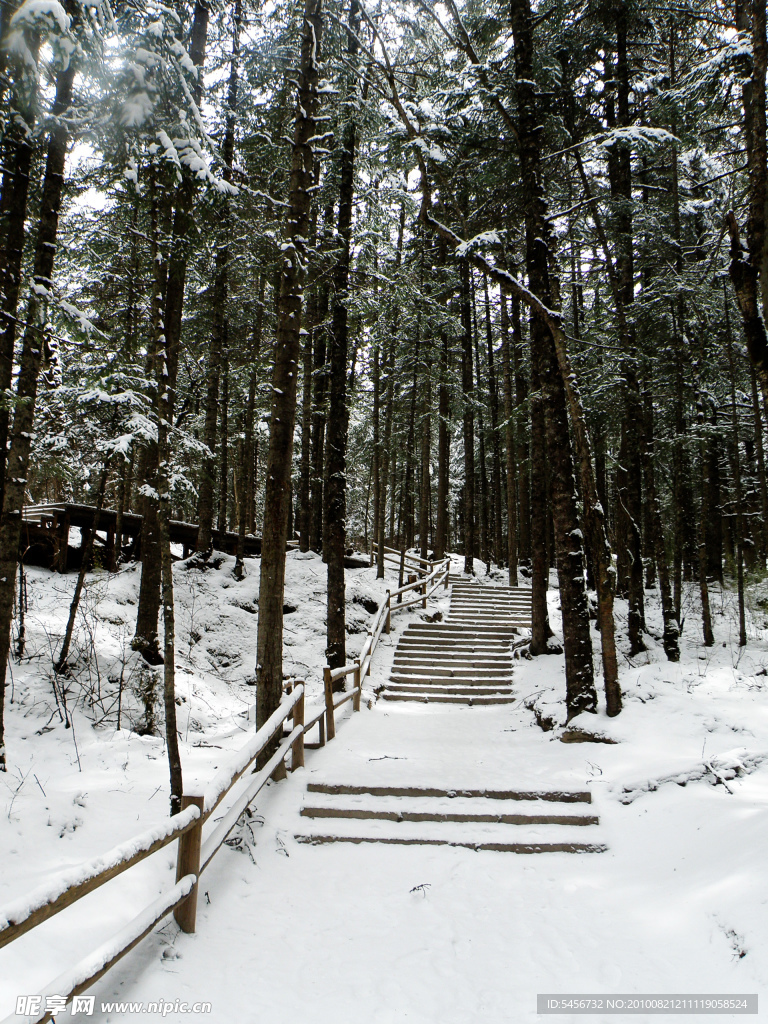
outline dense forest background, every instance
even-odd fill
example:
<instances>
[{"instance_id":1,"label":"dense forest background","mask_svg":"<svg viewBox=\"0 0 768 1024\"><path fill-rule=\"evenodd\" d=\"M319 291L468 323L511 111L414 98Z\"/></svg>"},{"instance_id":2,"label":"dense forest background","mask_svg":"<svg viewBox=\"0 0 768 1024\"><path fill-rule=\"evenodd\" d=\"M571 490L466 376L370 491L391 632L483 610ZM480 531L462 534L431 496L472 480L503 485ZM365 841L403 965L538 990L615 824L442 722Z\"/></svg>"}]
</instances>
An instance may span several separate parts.
<instances>
[{"instance_id":1,"label":"dense forest background","mask_svg":"<svg viewBox=\"0 0 768 1024\"><path fill-rule=\"evenodd\" d=\"M199 558L210 555L213 529L239 533L238 573L246 572L243 537L263 536L259 610L259 718L263 721L280 696L285 542L293 536L328 562L328 660L344 665L344 557L348 548L418 547L423 557L461 551L468 573L504 566L511 584L530 579L533 603L532 655L549 650L546 598L550 567L558 569L570 714L596 707L592 644L600 647L609 714L621 710L612 599L624 596L631 653L644 648L644 590L659 587L664 617L664 649L673 661L686 612L686 581L698 587L702 641L713 644L707 586L732 579L740 594L742 643L744 574L764 574L768 545L768 502L764 434L768 422L766 172L766 10L761 0L644 5L628 0L507 4L421 0L194 3L7 1L2 5L0 256L2 298L0 448L3 512L0 534L0 677L10 652L22 504L72 500L143 515L142 584L134 644L150 664L164 663L167 713L173 714L173 595L168 520L199 522Z\"/></svg>"}]
</instances>

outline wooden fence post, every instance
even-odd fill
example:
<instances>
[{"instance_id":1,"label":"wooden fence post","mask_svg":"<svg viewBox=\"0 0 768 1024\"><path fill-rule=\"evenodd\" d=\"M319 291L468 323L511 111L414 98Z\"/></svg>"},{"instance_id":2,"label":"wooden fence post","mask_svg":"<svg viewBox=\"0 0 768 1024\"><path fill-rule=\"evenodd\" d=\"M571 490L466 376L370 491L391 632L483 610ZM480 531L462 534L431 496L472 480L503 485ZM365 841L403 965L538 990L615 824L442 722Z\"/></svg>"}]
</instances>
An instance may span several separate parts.
<instances>
[{"instance_id":1,"label":"wooden fence post","mask_svg":"<svg viewBox=\"0 0 768 1024\"><path fill-rule=\"evenodd\" d=\"M353 698L353 711L360 712L361 688L362 683L361 676L361 667L360 662L358 659L353 677L354 685L357 689L357 692Z\"/></svg>"},{"instance_id":2,"label":"wooden fence post","mask_svg":"<svg viewBox=\"0 0 768 1024\"><path fill-rule=\"evenodd\" d=\"M449 585L450 567L450 559L447 560L446 569L444 583L444 589L448 589Z\"/></svg>"},{"instance_id":3,"label":"wooden fence post","mask_svg":"<svg viewBox=\"0 0 768 1024\"><path fill-rule=\"evenodd\" d=\"M400 559L398 583L398 589L403 587L405 559L405 548L400 553ZM402 594L397 594L397 604L401 603L402 599Z\"/></svg>"},{"instance_id":4,"label":"wooden fence post","mask_svg":"<svg viewBox=\"0 0 768 1024\"><path fill-rule=\"evenodd\" d=\"M335 737L335 728L331 671L330 667L326 665L323 670L326 711L326 734L328 742Z\"/></svg>"},{"instance_id":5,"label":"wooden fence post","mask_svg":"<svg viewBox=\"0 0 768 1024\"><path fill-rule=\"evenodd\" d=\"M66 574L68 570L68 562L70 519L69 515L65 513L59 518L56 514L56 530L59 540L59 544L56 561L56 569L59 573Z\"/></svg>"},{"instance_id":6,"label":"wooden fence post","mask_svg":"<svg viewBox=\"0 0 768 1024\"><path fill-rule=\"evenodd\" d=\"M293 772L299 767L304 767L305 762L304 755L304 733L302 732L294 741L292 745L292 759L291 768ZM294 729L300 725L303 727L305 718L305 696L303 692L301 696L297 701L293 710L293 725ZM296 680L296 685L306 686L303 680Z\"/></svg>"},{"instance_id":7,"label":"wooden fence post","mask_svg":"<svg viewBox=\"0 0 768 1024\"><path fill-rule=\"evenodd\" d=\"M386 614L385 623L383 628L383 632L389 634L391 626L391 601L390 592L391 591L387 590L386 607Z\"/></svg>"},{"instance_id":8,"label":"wooden fence post","mask_svg":"<svg viewBox=\"0 0 768 1024\"><path fill-rule=\"evenodd\" d=\"M427 585L424 581L421 586L422 594L422 608L425 609L427 608Z\"/></svg>"},{"instance_id":9,"label":"wooden fence post","mask_svg":"<svg viewBox=\"0 0 768 1024\"><path fill-rule=\"evenodd\" d=\"M177 882L187 875L192 874L196 875L196 881L187 898L174 911L174 918L184 933L195 933L198 887L198 880L200 869L204 800L203 795L192 795L182 794L182 811L193 804L200 809L200 817L194 826L180 837L178 845L176 880Z\"/></svg>"}]
</instances>

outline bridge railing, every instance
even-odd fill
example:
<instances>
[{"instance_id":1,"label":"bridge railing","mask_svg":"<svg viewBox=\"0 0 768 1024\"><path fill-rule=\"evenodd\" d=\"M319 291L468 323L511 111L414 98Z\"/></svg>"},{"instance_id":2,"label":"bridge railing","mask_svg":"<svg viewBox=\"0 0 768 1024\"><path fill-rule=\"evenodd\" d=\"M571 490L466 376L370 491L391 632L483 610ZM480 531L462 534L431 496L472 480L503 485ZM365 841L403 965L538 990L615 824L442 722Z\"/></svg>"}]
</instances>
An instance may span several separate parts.
<instances>
[{"instance_id":1,"label":"bridge railing","mask_svg":"<svg viewBox=\"0 0 768 1024\"><path fill-rule=\"evenodd\" d=\"M86 991L133 948L163 919L172 913L182 931L195 932L199 878L268 780L285 773L285 762L290 752L292 771L304 765L306 733L317 724L320 728L321 745L335 736L335 712L351 699L354 711L360 711L361 689L381 634L390 631L391 613L421 603L425 608L428 597L440 586L448 587L451 560L446 558L426 573L385 596L375 614L360 654L351 664L338 668L324 667L324 703L305 710L305 683L297 679L290 693L285 694L278 708L241 749L231 753L207 785L185 787L181 811L160 825L144 831L91 860L63 871L22 898L0 909L0 948L10 943L173 842L178 842L176 884L150 903L121 930L46 987L37 997L35 1011L11 1014L1 1024L44 1024L54 1018L54 996L67 1002ZM228 808L204 837L204 827L229 793L236 789ZM353 673L355 683L349 691L333 692L333 683ZM275 747L264 764L244 778L253 764L271 746ZM418 595L393 606L392 599L414 591ZM285 734L285 723L291 719L291 729Z\"/></svg>"}]
</instances>

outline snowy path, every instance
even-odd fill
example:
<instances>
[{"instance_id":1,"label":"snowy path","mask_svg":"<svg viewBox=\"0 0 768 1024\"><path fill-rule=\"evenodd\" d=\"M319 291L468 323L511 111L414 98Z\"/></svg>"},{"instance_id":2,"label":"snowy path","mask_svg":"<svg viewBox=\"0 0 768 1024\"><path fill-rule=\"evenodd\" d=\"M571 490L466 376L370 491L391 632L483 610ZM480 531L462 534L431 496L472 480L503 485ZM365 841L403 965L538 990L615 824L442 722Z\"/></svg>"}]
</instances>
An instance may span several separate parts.
<instances>
[{"instance_id":1,"label":"snowy path","mask_svg":"<svg viewBox=\"0 0 768 1024\"><path fill-rule=\"evenodd\" d=\"M671 666L659 650L623 668L626 711L610 723L603 714L585 724L616 737L617 744L565 744L537 727L522 702L536 696L548 714L562 708L563 658L513 662L513 703L492 706L376 701L373 692L391 682L397 642L417 616L393 616L393 635L380 645L359 715L346 706L335 741L307 754L307 767L262 793L237 848L223 848L203 877L196 936L181 935L172 921L149 937L92 990L98 1001L211 1001L214 1024L320 1022L534 1022L537 992L768 992L768 897L763 852L768 846L768 707L764 681L768 644L760 638L744 653L731 646L732 619L725 604L717 619L718 645L704 654L695 636L684 636L682 662ZM11 721L27 784L7 800L0 835L5 860L0 887L10 898L165 817L163 745L158 738L93 730L79 717L79 767L69 732L46 729L46 680L33 665L18 686L28 695ZM305 845L293 838L317 824L300 812L318 801L308 784L591 792L593 800L576 811L600 816L588 830L609 848L604 853L519 855L441 846ZM185 609L197 630L205 620L208 639L189 650L188 716L200 723L184 742L185 772L209 779L222 749L237 747L252 726L236 711L253 697L248 686L205 675L193 661L240 640L242 663L249 663L254 578L233 585L227 567L179 586L207 599ZM0 1002L7 1013L18 993L35 991L109 936L173 881L175 856L171 850L157 855L1 952ZM292 659L310 666L324 634L319 613L290 635ZM352 640L361 644L369 614L353 598L378 596L365 571L355 578L350 608L360 621ZM293 591L323 586L316 560L291 558ZM73 1022L157 1020L159 1015L124 1010L62 1017ZM456 823L456 837L515 828L516 824ZM476 813L476 798L438 799L432 809ZM723 786L708 768L741 762L750 768ZM450 828L445 823L403 821L395 826L422 836ZM123 606L111 598L102 605L110 623ZM40 589L41 599L67 607L59 593ZM557 593L552 591L549 614L558 629ZM377 808L403 807L402 801L381 797ZM117 581L130 598L132 577L127 573ZM380 831L396 827L384 820L365 824ZM188 1021L191 1015L172 1012L164 1020ZM447 596L437 606L446 616Z\"/></svg>"},{"instance_id":2,"label":"snowy path","mask_svg":"<svg viewBox=\"0 0 768 1024\"><path fill-rule=\"evenodd\" d=\"M268 790L251 825L253 855L224 849L205 877L196 936L177 935L171 926L151 939L99 984L97 999L211 1000L214 1020L345 1022L514 1022L536 1020L536 992L617 992L756 991L755 960L747 975L729 943L726 918L712 913L712 886L721 886L720 897L751 883L745 874L723 881L720 860L730 845L723 833L724 820L706 812L722 799L708 786L656 793L652 806L622 805L606 798L587 765L607 761L621 749L563 745L530 726L530 714L514 706L472 708L413 704L378 705L343 724L334 743L308 757L307 768ZM300 816L308 782L349 782L365 784L579 789L591 784L610 849L605 854L521 856L443 847L356 845L306 846L292 838L307 823ZM743 814L731 806L731 825L744 825ZM695 850L707 851L697 864Z\"/></svg>"}]
</instances>

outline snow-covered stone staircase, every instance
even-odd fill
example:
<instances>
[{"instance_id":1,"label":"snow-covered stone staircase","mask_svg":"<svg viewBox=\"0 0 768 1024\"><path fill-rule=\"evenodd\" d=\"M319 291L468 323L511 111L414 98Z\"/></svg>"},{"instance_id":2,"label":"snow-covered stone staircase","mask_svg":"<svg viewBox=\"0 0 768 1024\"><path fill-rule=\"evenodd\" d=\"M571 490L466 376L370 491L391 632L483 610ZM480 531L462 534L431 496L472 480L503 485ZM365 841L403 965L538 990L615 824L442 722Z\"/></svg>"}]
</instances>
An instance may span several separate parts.
<instances>
[{"instance_id":1,"label":"snow-covered stone staircase","mask_svg":"<svg viewBox=\"0 0 768 1024\"><path fill-rule=\"evenodd\" d=\"M590 811L591 795L589 791L561 792L532 792L504 790L449 790L403 786L377 786L310 783L300 815L315 824L315 828L295 837L299 842L313 844L337 843L451 846L477 850L518 853L564 852L569 853L603 852L607 847L594 835L599 818Z\"/></svg>"},{"instance_id":2,"label":"snow-covered stone staircase","mask_svg":"<svg viewBox=\"0 0 768 1024\"><path fill-rule=\"evenodd\" d=\"M600 852L606 849L599 836L599 817L592 812L590 791L539 791L487 788L446 789L393 782L385 784L309 782L300 813L307 829L294 837L300 842L315 845L333 843L463 847L468 849L526 854L553 852L580 853ZM511 645L518 629L530 626L530 589L485 586L460 580L453 583L449 615L445 622L418 622L408 627L399 640L389 681L379 694L386 700L473 704L509 704L513 702ZM432 736L453 716L447 709L436 711ZM389 728L412 719L397 715Z\"/></svg>"},{"instance_id":3,"label":"snow-covered stone staircase","mask_svg":"<svg viewBox=\"0 0 768 1024\"><path fill-rule=\"evenodd\" d=\"M531 626L530 590L511 587L493 587L463 582L454 582L449 614L445 622L417 622L408 627L399 640L389 681L379 694L383 699L393 701L413 701L475 705L509 703L513 701L511 644L518 628Z\"/></svg>"}]
</instances>

